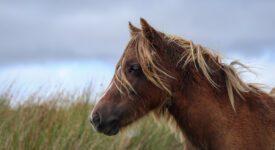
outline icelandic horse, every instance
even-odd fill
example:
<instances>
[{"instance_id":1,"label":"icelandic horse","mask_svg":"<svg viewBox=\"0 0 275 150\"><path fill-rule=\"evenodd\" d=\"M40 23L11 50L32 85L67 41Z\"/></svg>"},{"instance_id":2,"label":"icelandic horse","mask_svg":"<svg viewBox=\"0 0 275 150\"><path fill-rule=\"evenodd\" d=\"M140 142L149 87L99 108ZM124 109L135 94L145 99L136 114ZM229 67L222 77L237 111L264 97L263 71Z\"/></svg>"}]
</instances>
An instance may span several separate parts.
<instances>
[{"instance_id":1,"label":"icelandic horse","mask_svg":"<svg viewBox=\"0 0 275 150\"><path fill-rule=\"evenodd\" d=\"M141 17L141 28L137 28L129 22L130 33L131 37L129 42L126 47L123 54L117 64L113 78L106 92L95 106L90 116L90 121L96 130L107 135L115 135L123 128L127 126L151 112L158 118L164 118L180 132L184 139L184 146L186 150L268 150L275 150L275 103L271 96L256 86L251 84L245 83L240 77L235 66L237 65L243 68L249 69L238 61L234 61L230 64L223 63L221 56L206 48L189 40L184 39L178 36L166 34L155 29Z\"/></svg>"}]
</instances>

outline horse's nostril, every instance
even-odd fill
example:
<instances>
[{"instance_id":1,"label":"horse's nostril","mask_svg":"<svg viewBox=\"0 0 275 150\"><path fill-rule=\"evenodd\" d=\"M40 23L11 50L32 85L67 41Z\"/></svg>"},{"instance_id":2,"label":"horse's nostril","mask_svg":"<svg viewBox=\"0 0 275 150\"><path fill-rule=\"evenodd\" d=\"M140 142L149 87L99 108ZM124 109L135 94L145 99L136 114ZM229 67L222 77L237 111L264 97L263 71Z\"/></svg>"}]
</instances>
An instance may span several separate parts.
<instances>
[{"instance_id":1,"label":"horse's nostril","mask_svg":"<svg viewBox=\"0 0 275 150\"><path fill-rule=\"evenodd\" d=\"M94 126L98 126L100 123L101 122L99 113L95 112L97 113L95 113L92 115L92 119L90 120L91 122Z\"/></svg>"}]
</instances>

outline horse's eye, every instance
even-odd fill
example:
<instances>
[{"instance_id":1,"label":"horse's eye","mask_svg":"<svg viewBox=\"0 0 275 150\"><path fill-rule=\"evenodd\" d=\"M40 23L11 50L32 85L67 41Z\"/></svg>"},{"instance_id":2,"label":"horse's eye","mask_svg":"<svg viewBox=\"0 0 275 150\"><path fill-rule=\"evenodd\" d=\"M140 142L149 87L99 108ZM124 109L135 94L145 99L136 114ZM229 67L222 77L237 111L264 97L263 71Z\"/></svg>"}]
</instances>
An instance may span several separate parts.
<instances>
[{"instance_id":1,"label":"horse's eye","mask_svg":"<svg viewBox=\"0 0 275 150\"><path fill-rule=\"evenodd\" d=\"M130 66L129 69L129 73L133 74L137 76L141 74L142 72L141 66L138 64L134 64Z\"/></svg>"}]
</instances>

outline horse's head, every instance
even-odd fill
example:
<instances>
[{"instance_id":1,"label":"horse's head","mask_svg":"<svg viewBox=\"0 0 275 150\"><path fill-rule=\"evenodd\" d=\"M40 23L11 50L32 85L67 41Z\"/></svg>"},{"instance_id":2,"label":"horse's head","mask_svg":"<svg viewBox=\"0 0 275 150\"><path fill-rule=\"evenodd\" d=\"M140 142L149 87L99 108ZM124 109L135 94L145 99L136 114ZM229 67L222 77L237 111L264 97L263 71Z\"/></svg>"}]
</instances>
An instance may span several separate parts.
<instances>
[{"instance_id":1,"label":"horse's head","mask_svg":"<svg viewBox=\"0 0 275 150\"><path fill-rule=\"evenodd\" d=\"M130 22L129 24L131 39L117 65L114 76L106 92L95 106L90 116L90 121L96 130L107 135L114 135L118 133L121 128L126 126L153 110L163 105L166 101L167 97L171 94L170 89L170 82L172 78L168 73L167 69L172 66L165 66L167 60L162 56L165 56L165 49L164 34L156 30L148 24L145 20L141 18L141 29L134 27Z\"/></svg>"}]
</instances>

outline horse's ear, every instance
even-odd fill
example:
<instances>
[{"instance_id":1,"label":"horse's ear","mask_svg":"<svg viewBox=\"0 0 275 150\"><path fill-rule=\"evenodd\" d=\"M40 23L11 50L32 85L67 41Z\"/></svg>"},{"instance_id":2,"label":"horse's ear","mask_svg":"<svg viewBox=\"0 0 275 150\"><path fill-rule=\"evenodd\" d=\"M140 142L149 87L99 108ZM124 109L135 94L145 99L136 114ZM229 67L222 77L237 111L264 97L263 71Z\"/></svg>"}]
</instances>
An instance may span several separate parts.
<instances>
[{"instance_id":1,"label":"horse's ear","mask_svg":"<svg viewBox=\"0 0 275 150\"><path fill-rule=\"evenodd\" d=\"M157 30L156 30L150 25L149 24L144 18L140 18L140 22L142 27L142 30L144 35L151 43L155 44L155 43L160 36Z\"/></svg>"},{"instance_id":2,"label":"horse's ear","mask_svg":"<svg viewBox=\"0 0 275 150\"><path fill-rule=\"evenodd\" d=\"M132 24L129 20L129 24L130 34L131 36L135 36L137 33L141 31L142 30L138 28L133 25Z\"/></svg>"}]
</instances>

